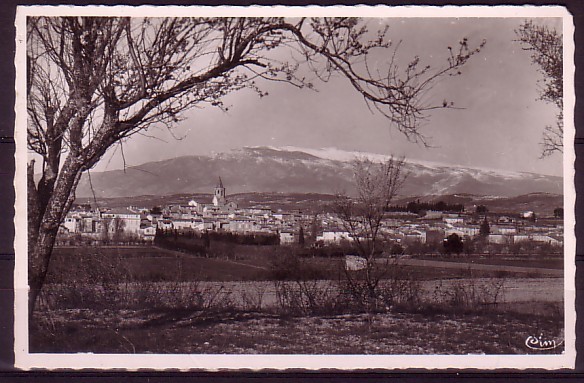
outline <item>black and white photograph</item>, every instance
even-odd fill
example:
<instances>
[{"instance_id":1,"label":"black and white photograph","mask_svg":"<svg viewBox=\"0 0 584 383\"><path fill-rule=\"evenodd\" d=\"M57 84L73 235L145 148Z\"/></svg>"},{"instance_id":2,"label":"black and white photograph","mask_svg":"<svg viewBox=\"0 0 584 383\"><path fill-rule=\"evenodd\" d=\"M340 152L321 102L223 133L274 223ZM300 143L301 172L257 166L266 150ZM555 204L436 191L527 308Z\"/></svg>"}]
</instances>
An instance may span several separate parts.
<instances>
[{"instance_id":1,"label":"black and white photograph","mask_svg":"<svg viewBox=\"0 0 584 383\"><path fill-rule=\"evenodd\" d=\"M201 370L324 369L573 368L575 362L574 65L573 18L560 6L422 7L358 6L312 7L18 6L16 17L16 128L15 351L17 368Z\"/></svg>"}]
</instances>

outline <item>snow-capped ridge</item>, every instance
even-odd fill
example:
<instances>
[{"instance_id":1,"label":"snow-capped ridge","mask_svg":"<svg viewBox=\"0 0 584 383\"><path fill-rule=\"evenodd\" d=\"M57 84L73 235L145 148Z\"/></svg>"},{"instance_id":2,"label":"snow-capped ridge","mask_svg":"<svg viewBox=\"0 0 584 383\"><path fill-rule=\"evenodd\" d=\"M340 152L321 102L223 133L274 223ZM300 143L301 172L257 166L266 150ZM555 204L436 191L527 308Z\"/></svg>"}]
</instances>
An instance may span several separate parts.
<instances>
[{"instance_id":1,"label":"snow-capped ridge","mask_svg":"<svg viewBox=\"0 0 584 383\"><path fill-rule=\"evenodd\" d=\"M366 158L372 161L379 162L387 160L391 155L377 153L357 151L352 151L340 149L334 147L314 148L309 148L293 146L253 146L248 148L258 150L267 149L281 153L286 152L298 152L305 153L323 159L344 162L348 162L362 158ZM513 171L502 169L454 164L432 161L408 158L406 156L406 162L410 164L423 166L430 170L457 169L461 169L466 171L470 170L487 173L493 173L511 178L522 177L526 174L541 176L541 174L525 172Z\"/></svg>"}]
</instances>

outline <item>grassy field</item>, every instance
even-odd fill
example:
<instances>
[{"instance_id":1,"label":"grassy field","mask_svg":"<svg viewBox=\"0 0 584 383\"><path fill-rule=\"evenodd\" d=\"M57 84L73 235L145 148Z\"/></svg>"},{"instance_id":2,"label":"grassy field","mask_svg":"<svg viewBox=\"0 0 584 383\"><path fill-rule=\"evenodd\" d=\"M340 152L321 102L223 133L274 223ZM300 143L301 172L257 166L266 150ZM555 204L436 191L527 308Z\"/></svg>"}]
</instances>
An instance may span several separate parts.
<instances>
[{"instance_id":1,"label":"grassy field","mask_svg":"<svg viewBox=\"0 0 584 383\"><path fill-rule=\"evenodd\" d=\"M71 270L82 266L82 262L95 263L94 259L98 257L113 260L129 274L133 280L146 281L180 281L203 280L228 281L237 280L261 280L266 278L267 270L251 262L197 257L152 247L119 248L102 247L104 248L55 248L49 272L49 281L53 280L59 282L71 275Z\"/></svg>"},{"instance_id":2,"label":"grassy field","mask_svg":"<svg viewBox=\"0 0 584 383\"><path fill-rule=\"evenodd\" d=\"M278 267L276 260L283 258L282 248L269 246L234 246L222 259L197 257L182 253L151 247L56 248L51 263L48 278L49 282L59 282L85 272L89 269L116 266L130 275L132 280L145 281L191 281L195 280L214 281L237 281L270 280L274 279L274 269ZM498 265L538 267L545 268L562 268L562 259L521 259L501 258L461 257L439 259L446 262L474 263ZM409 266L399 266L403 275L419 280L427 280L465 278L469 277L469 271L464 269L436 268ZM301 263L306 267L317 272L319 279L338 279L343 272L343 260L339 258L316 258L300 258ZM496 271L473 271L472 276L477 278L506 276L521 278L530 276L525 274Z\"/></svg>"},{"instance_id":3,"label":"grassy field","mask_svg":"<svg viewBox=\"0 0 584 383\"><path fill-rule=\"evenodd\" d=\"M520 256L504 255L502 254L488 257L483 255L462 256L454 258L448 257L418 257L421 259L434 260L438 260L446 262L462 262L474 264L498 265L505 266L510 266L529 267L549 269L563 269L564 265L564 261L562 256L543 257L535 255L530 257L526 256Z\"/></svg>"}]
</instances>

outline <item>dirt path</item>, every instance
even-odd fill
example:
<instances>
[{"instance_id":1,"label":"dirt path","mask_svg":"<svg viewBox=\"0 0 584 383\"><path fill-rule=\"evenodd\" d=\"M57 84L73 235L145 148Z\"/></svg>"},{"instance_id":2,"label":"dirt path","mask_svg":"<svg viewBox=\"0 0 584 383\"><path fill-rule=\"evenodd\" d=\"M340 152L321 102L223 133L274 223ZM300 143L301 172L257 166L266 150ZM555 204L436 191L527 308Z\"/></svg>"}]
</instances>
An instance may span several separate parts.
<instances>
[{"instance_id":1,"label":"dirt path","mask_svg":"<svg viewBox=\"0 0 584 383\"><path fill-rule=\"evenodd\" d=\"M494 271L535 274L545 276L562 277L565 272L561 269L552 269L529 267L525 267L502 265L493 265L464 262L451 262L416 259L399 259L398 263L403 265L421 267L428 267L471 270Z\"/></svg>"}]
</instances>

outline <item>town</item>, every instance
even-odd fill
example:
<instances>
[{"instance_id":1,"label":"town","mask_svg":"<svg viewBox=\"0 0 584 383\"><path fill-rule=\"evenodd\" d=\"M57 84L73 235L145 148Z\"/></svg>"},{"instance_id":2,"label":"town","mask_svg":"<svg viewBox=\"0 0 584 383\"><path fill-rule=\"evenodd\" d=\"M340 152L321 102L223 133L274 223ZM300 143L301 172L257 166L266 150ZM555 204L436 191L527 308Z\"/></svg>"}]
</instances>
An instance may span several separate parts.
<instances>
[{"instance_id":1,"label":"town","mask_svg":"<svg viewBox=\"0 0 584 383\"><path fill-rule=\"evenodd\" d=\"M191 199L187 204L171 204L161 207L150 208L131 206L124 208L92 208L89 204L75 205L68 214L60 229L57 245L77 245L81 243L88 243L93 245L131 243L151 244L158 232L186 233L220 232L241 235L271 235L277 237L280 245L289 245L307 242L314 246L337 244L351 240L351 236L338 216L331 211L318 214L307 213L297 210L283 211L279 209L275 211L263 205L240 208L238 204L228 199L223 181L219 178L212 197L206 200ZM505 246L508 251L523 244L545 245L548 252L551 246L559 251L563 245L563 222L561 209L556 209L551 217L537 217L533 211L520 211L513 215L490 212L483 206L477 206L470 210L458 205L455 210L440 201L427 210L401 208L387 211L380 227L383 240L395 244L398 252L403 252L404 248L410 251L420 246L440 245L453 235L468 243L477 238L484 238L483 244Z\"/></svg>"}]
</instances>

